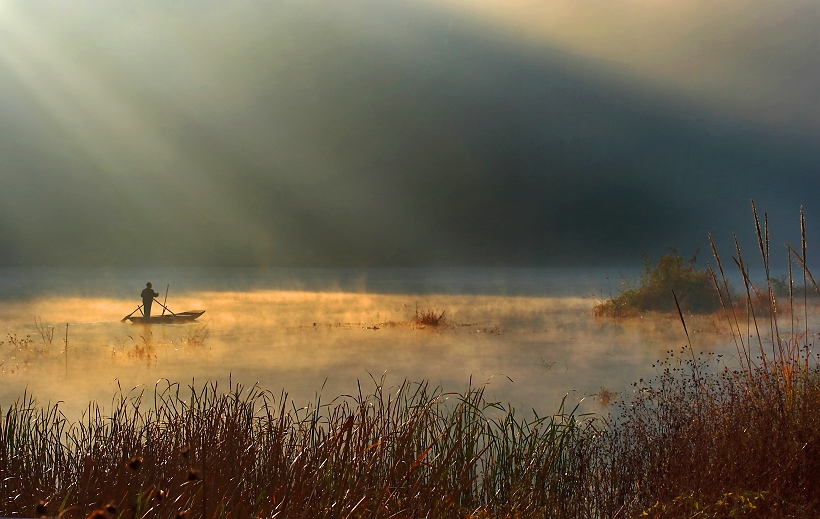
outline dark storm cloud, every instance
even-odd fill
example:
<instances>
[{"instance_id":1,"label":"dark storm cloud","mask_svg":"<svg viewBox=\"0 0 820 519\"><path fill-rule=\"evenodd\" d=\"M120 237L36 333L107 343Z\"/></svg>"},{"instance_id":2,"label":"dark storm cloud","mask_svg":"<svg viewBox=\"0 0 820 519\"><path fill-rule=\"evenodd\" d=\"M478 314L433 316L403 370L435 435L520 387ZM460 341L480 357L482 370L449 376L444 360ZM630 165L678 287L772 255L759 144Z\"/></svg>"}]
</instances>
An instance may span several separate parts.
<instances>
[{"instance_id":1,"label":"dark storm cloud","mask_svg":"<svg viewBox=\"0 0 820 519\"><path fill-rule=\"evenodd\" d=\"M613 69L485 32L482 26L409 3L357 2L323 6L284 2L265 7L134 7L135 12L72 13L66 22L55 15L45 47L73 59L62 75L78 75L70 81L57 77L40 45L29 45L32 61L0 61L0 82L8 94L0 101L4 190L0 196L0 261L4 264L428 265L526 265L631 262L674 245L683 251L703 246L708 230L727 241L734 230L751 229L749 198L774 215L774 229L791 238L799 206L805 203L810 223L819 219L810 197L819 190L817 129L801 120L797 129L717 112L700 103L632 79L609 75Z\"/></svg>"}]
</instances>

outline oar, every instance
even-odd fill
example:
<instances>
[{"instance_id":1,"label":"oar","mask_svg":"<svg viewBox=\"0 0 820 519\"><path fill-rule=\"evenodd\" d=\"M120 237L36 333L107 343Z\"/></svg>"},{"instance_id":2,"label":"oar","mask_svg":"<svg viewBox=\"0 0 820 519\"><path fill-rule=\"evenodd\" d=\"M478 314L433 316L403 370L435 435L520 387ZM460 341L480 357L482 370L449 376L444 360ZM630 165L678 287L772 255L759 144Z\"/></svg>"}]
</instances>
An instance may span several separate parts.
<instances>
[{"instance_id":1,"label":"oar","mask_svg":"<svg viewBox=\"0 0 820 519\"><path fill-rule=\"evenodd\" d=\"M167 298L169 287L170 285L168 284L166 288L166 291L164 303L167 303ZM163 305L163 311L161 315L164 315L165 311L165 307Z\"/></svg>"},{"instance_id":2,"label":"oar","mask_svg":"<svg viewBox=\"0 0 820 519\"><path fill-rule=\"evenodd\" d=\"M165 306L165 305L161 303L155 298L154 297L154 301L161 305L163 308L173 315L176 316L176 314Z\"/></svg>"},{"instance_id":3,"label":"oar","mask_svg":"<svg viewBox=\"0 0 820 519\"><path fill-rule=\"evenodd\" d=\"M125 322L127 320L136 312L142 308L142 305L139 305L136 309L122 319L121 322Z\"/></svg>"}]
</instances>

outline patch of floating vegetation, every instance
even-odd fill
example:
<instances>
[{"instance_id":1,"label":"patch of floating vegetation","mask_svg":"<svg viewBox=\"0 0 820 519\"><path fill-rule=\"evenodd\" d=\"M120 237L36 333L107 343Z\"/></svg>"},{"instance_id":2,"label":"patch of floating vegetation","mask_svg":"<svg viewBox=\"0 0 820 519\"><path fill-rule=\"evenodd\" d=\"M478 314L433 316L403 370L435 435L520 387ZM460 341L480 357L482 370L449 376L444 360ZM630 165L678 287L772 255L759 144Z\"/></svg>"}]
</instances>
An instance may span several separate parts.
<instances>
[{"instance_id":1,"label":"patch of floating vegetation","mask_svg":"<svg viewBox=\"0 0 820 519\"><path fill-rule=\"evenodd\" d=\"M310 330L356 329L371 330L406 328L419 329L432 328L436 329L457 328L475 328L477 332L500 335L500 325L481 325L477 323L458 323L449 321L446 317L446 311L433 308L420 309L417 301L414 314L411 320L405 321L391 320L372 324L359 322L344 322L326 323L314 322L309 325L296 325L287 327L288 332L298 332Z\"/></svg>"}]
</instances>

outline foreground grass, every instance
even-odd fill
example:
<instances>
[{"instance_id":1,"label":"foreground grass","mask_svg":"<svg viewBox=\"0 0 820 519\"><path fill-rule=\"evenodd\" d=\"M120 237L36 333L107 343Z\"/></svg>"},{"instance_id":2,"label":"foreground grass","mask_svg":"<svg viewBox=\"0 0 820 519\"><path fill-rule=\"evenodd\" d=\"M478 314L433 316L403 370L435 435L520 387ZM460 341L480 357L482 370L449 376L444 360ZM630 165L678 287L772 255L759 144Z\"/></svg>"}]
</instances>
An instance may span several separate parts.
<instances>
[{"instance_id":1,"label":"foreground grass","mask_svg":"<svg viewBox=\"0 0 820 519\"><path fill-rule=\"evenodd\" d=\"M223 392L215 383L197 389L166 383L149 395L142 393L118 398L113 412L105 415L93 405L81 421L68 423L56 406L43 408L29 397L4 410L0 436L0 515L85 517L97 511L98 517L513 517L817 517L820 511L816 489L820 481L820 373L804 361L794 372L776 358L765 366L705 373L711 358L693 356L687 348L663 361L657 379L636 385L634 395L621 402L621 414L610 422L561 410L554 416L523 419L513 410L485 400L480 387L457 394L432 390L425 384L407 383L389 393L377 383L372 391L304 409L285 408L286 395L273 396L260 388L235 386Z\"/></svg>"},{"instance_id":2,"label":"foreground grass","mask_svg":"<svg viewBox=\"0 0 820 519\"><path fill-rule=\"evenodd\" d=\"M469 389L461 395L432 391L426 384L407 383L389 394L378 384L373 391L309 409L285 409L285 394L276 399L258 388L233 387L223 394L214 383L185 392L172 383L156 389L147 402L144 393L120 398L109 417L92 405L83 420L69 425L56 407L40 409L32 399L22 400L5 411L0 452L0 515L32 516L41 500L47 514L82 517L99 508L119 517L174 517L180 513L201 517L251 516L276 517L461 517L479 511L496 515L578 516L587 505L568 500L583 458L573 451L587 438L593 422L562 414L528 420L517 419L514 411L484 400L482 389Z\"/></svg>"},{"instance_id":3,"label":"foreground grass","mask_svg":"<svg viewBox=\"0 0 820 519\"><path fill-rule=\"evenodd\" d=\"M323 517L584 518L593 517L716 518L731 517L801 518L820 517L820 371L804 295L817 286L807 268L805 238L799 251L789 247L789 263L800 266L799 276L788 275L788 287L803 279L803 305L790 289L785 313L777 303L776 284L768 280L768 233L755 216L762 262L767 273L766 289L751 287L739 248L735 261L747 281L739 302L728 288L720 258L715 254L718 270L713 280L738 353L732 362L693 352L690 344L660 360L655 379L637 382L610 419L581 416L563 407L553 416L523 418L514 409L485 400L482 388L469 387L462 393L447 393L423 383L407 383L390 391L376 380L371 390L301 409L288 408L286 394L275 396L260 388L160 385L152 392L120 396L109 415L91 405L81 421L69 423L56 406L44 408L25 397L4 411L0 431L0 516L129 517ZM769 307L758 306L762 290Z\"/></svg>"}]
</instances>

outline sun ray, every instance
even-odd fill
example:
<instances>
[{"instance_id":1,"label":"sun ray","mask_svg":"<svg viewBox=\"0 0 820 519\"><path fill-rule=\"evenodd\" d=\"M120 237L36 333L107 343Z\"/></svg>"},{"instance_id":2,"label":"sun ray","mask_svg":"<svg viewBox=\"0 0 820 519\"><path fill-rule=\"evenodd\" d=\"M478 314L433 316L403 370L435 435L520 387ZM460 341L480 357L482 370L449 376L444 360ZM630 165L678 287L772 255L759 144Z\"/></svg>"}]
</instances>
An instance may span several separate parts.
<instances>
[{"instance_id":1,"label":"sun ray","mask_svg":"<svg viewBox=\"0 0 820 519\"><path fill-rule=\"evenodd\" d=\"M226 227L241 228L243 233L256 233L258 242L266 242L265 231L244 212L241 200L226 199L220 188L201 172L208 167L201 158L177 149L160 126L161 122L144 113L137 99L128 91L122 91L102 66L65 48L59 34L11 2L4 2L0 8L0 70L4 69L26 92L34 108L46 116L51 131L58 135L60 140L92 166L93 171L78 172L70 170L54 174L79 174L89 177L98 176L138 207L153 197L161 197L175 193L184 193L190 207L166 207L165 211L178 212L207 211L210 221L221 222ZM187 118L182 106L173 106L179 113L178 118ZM167 225L174 226L174 218L165 218ZM195 215L189 215L188 221L195 219ZM161 186L166 187L160 192L155 192Z\"/></svg>"}]
</instances>

